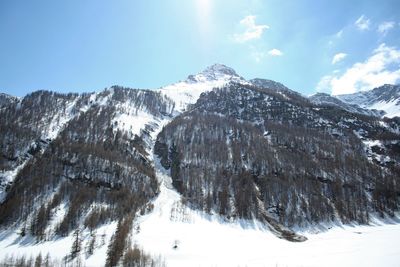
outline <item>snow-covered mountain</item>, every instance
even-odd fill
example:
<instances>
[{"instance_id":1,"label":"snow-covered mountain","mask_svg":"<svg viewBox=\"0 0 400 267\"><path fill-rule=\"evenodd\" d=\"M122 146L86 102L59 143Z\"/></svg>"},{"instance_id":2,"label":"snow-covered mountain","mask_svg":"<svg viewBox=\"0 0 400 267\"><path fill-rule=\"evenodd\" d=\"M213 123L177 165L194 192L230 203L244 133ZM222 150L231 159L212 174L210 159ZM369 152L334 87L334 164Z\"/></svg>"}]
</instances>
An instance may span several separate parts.
<instances>
[{"instance_id":1,"label":"snow-covered mountain","mask_svg":"<svg viewBox=\"0 0 400 267\"><path fill-rule=\"evenodd\" d=\"M195 75L189 75L186 80L182 81L163 87L159 89L162 93L175 101L177 111L181 112L187 109L188 104L194 104L202 93L210 91L214 88L219 88L231 82L235 82L239 83L248 84L246 80L238 75L233 69L222 64L215 64L208 67L203 71Z\"/></svg>"},{"instance_id":2,"label":"snow-covered mountain","mask_svg":"<svg viewBox=\"0 0 400 267\"><path fill-rule=\"evenodd\" d=\"M369 91L365 91L352 94L337 95L336 97L341 100L347 103L360 106L362 108L373 110L381 110L385 111L385 117L392 118L396 116L400 117L400 85L391 85L387 84L380 87L378 87Z\"/></svg>"},{"instance_id":3,"label":"snow-covered mountain","mask_svg":"<svg viewBox=\"0 0 400 267\"><path fill-rule=\"evenodd\" d=\"M262 79L245 80L231 68L220 64L215 64L181 82L153 90L132 89L115 86L96 93L62 94L40 90L19 99L1 94L0 125L0 258L17 250L25 255L50 254L68 264L83 263L87 266L124 266L140 257L145 266L160 266L163 260L156 260L157 255L164 257L168 266L216 265L221 266L279 264L282 258L259 258L258 253L270 245L284 250L305 249L317 244L321 252L334 250L334 246L312 243L321 236L305 233L304 229L324 228L349 223L367 224L377 222L376 217L393 218L399 209L400 132L398 119L369 116L367 111L324 95L307 98L278 82ZM235 255L229 261L226 253L218 253L218 248L228 246ZM199 261L203 252L213 256L210 261ZM134 249L134 243L152 255ZM304 243L292 245L287 240ZM304 264L319 263L305 260ZM300 235L291 229L302 230ZM263 249L246 249L253 246ZM342 236L352 235L352 230Z\"/></svg>"},{"instance_id":4,"label":"snow-covered mountain","mask_svg":"<svg viewBox=\"0 0 400 267\"><path fill-rule=\"evenodd\" d=\"M347 111L353 113L357 113L366 115L371 116L375 116L380 117L385 115L387 113L382 110L378 110L372 109L362 108L357 104L352 104L344 102L338 98L325 93L318 93L309 97L309 100L313 103L320 106L333 106Z\"/></svg>"}]
</instances>

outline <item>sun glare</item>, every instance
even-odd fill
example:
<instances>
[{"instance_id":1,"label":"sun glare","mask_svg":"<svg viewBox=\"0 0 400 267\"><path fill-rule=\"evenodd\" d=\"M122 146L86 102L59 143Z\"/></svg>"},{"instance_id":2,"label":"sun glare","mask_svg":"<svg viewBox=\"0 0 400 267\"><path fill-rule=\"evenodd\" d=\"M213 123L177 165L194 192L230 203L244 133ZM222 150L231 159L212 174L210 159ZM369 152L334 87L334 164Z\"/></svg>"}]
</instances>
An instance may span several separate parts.
<instances>
[{"instance_id":1,"label":"sun glare","mask_svg":"<svg viewBox=\"0 0 400 267\"><path fill-rule=\"evenodd\" d=\"M197 10L201 12L201 13L208 14L211 8L211 0L196 0L196 6Z\"/></svg>"},{"instance_id":2,"label":"sun glare","mask_svg":"<svg viewBox=\"0 0 400 267\"><path fill-rule=\"evenodd\" d=\"M196 0L195 3L195 7L196 11L197 21L199 32L203 41L203 42L208 43L212 28L212 0Z\"/></svg>"}]
</instances>

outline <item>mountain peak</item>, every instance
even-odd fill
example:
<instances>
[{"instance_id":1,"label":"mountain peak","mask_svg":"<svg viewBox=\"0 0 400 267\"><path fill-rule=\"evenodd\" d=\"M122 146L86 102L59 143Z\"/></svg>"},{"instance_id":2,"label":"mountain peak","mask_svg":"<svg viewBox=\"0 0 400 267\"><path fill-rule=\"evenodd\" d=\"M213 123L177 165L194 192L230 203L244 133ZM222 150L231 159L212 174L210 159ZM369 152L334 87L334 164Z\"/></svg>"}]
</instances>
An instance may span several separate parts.
<instances>
[{"instance_id":1,"label":"mountain peak","mask_svg":"<svg viewBox=\"0 0 400 267\"><path fill-rule=\"evenodd\" d=\"M202 71L195 75L189 75L187 79L190 82L198 82L207 81L205 80L211 81L220 80L221 78L234 77L240 78L240 77L236 72L235 70L225 65L221 64L214 64L210 66L209 66Z\"/></svg>"},{"instance_id":2,"label":"mountain peak","mask_svg":"<svg viewBox=\"0 0 400 267\"><path fill-rule=\"evenodd\" d=\"M185 111L188 105L196 103L202 93L210 91L216 88L222 87L229 83L233 82L237 83L248 84L246 80L237 74L233 69L222 64L213 64L197 74L189 75L186 80L175 83L161 88L161 92L170 98L175 100L177 105L176 110L180 112Z\"/></svg>"},{"instance_id":3,"label":"mountain peak","mask_svg":"<svg viewBox=\"0 0 400 267\"><path fill-rule=\"evenodd\" d=\"M202 73L212 73L216 74L217 73L234 76L238 76L238 75L235 71L235 70L223 64L221 64L217 63L207 67Z\"/></svg>"}]
</instances>

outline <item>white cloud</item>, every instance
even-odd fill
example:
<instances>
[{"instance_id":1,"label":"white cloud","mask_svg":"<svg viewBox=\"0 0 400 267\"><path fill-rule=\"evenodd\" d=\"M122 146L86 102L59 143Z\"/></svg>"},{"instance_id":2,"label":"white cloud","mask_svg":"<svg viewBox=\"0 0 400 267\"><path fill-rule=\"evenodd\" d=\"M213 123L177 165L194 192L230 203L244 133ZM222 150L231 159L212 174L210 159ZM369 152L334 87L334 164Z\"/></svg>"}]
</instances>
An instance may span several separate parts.
<instances>
[{"instance_id":1,"label":"white cloud","mask_svg":"<svg viewBox=\"0 0 400 267\"><path fill-rule=\"evenodd\" d=\"M253 15L249 15L244 18L240 21L240 25L242 25L245 29L246 30L242 33L238 34L234 34L233 37L236 42L243 43L252 40L258 39L262 36L263 32L267 29L269 29L269 25L257 25L255 21L256 17L256 16Z\"/></svg>"},{"instance_id":2,"label":"white cloud","mask_svg":"<svg viewBox=\"0 0 400 267\"><path fill-rule=\"evenodd\" d=\"M395 23L394 21L384 21L386 22L382 22L378 27L378 32L384 35L385 35L389 32L387 31L390 31L393 27L394 29Z\"/></svg>"},{"instance_id":3,"label":"white cloud","mask_svg":"<svg viewBox=\"0 0 400 267\"><path fill-rule=\"evenodd\" d=\"M334 56L332 60L332 64L335 64L341 61L347 57L347 54L345 53L339 53L335 55Z\"/></svg>"},{"instance_id":4,"label":"white cloud","mask_svg":"<svg viewBox=\"0 0 400 267\"><path fill-rule=\"evenodd\" d=\"M344 28L340 30L334 34L333 34L330 36L329 37L328 45L331 47L339 40L343 37L344 29Z\"/></svg>"},{"instance_id":5,"label":"white cloud","mask_svg":"<svg viewBox=\"0 0 400 267\"><path fill-rule=\"evenodd\" d=\"M269 55L274 56L282 56L283 54L281 51L275 48L269 51L268 52Z\"/></svg>"},{"instance_id":6,"label":"white cloud","mask_svg":"<svg viewBox=\"0 0 400 267\"><path fill-rule=\"evenodd\" d=\"M356 63L345 71L342 75L338 72L322 77L317 86L317 90L320 91L330 92L335 95L352 93L369 90L387 83L394 84L400 81L400 51L394 47L390 47L382 44L377 48L375 49L370 57L363 62Z\"/></svg>"},{"instance_id":7,"label":"white cloud","mask_svg":"<svg viewBox=\"0 0 400 267\"><path fill-rule=\"evenodd\" d=\"M258 64L260 62L265 58L266 54L266 53L254 50L254 51L251 52L251 55Z\"/></svg>"},{"instance_id":8,"label":"white cloud","mask_svg":"<svg viewBox=\"0 0 400 267\"><path fill-rule=\"evenodd\" d=\"M330 93L331 91L331 82L333 78L333 76L331 75L326 75L322 77L318 83L316 89L317 92L321 92Z\"/></svg>"},{"instance_id":9,"label":"white cloud","mask_svg":"<svg viewBox=\"0 0 400 267\"><path fill-rule=\"evenodd\" d=\"M343 33L343 29L339 31L335 34L335 37L339 39L342 37Z\"/></svg>"},{"instance_id":10,"label":"white cloud","mask_svg":"<svg viewBox=\"0 0 400 267\"><path fill-rule=\"evenodd\" d=\"M262 61L269 56L277 57L283 55L283 52L275 48L268 51L264 51L260 50L253 46L250 46L252 51L251 54L251 55L256 62L258 63Z\"/></svg>"},{"instance_id":11,"label":"white cloud","mask_svg":"<svg viewBox=\"0 0 400 267\"><path fill-rule=\"evenodd\" d=\"M369 28L370 24L370 20L368 19L363 15L361 16L356 20L355 25L358 29L362 31L370 29Z\"/></svg>"}]
</instances>

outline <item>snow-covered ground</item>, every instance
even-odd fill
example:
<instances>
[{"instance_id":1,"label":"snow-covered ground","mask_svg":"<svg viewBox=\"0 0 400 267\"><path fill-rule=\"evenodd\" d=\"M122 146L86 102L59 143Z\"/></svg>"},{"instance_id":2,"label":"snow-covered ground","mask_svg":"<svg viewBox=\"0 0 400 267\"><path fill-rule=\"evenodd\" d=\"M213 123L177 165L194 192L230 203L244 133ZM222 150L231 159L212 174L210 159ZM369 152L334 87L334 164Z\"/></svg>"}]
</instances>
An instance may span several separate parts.
<instances>
[{"instance_id":1,"label":"snow-covered ground","mask_svg":"<svg viewBox=\"0 0 400 267\"><path fill-rule=\"evenodd\" d=\"M294 243L280 239L257 225L223 222L207 218L195 213L183 215L184 221L178 210L171 213L179 196L172 191L166 189L155 202L156 206L154 212L139 219L136 223L140 223L139 233L134 231L132 239L147 252L156 256L161 255L169 267L183 266L316 266L400 266L400 224L333 228L326 232L315 234L306 234L308 240L300 243ZM36 244L33 240L20 238L18 234L12 231L3 231L0 235L0 258L10 255L37 255L40 251L44 256L48 253L54 258L61 259L70 252L73 240L72 233L69 237ZM87 267L103 266L105 261L108 242L111 235L115 230L115 224L104 226L97 230L98 236L97 247L93 255L87 259L81 253L81 259ZM101 233L106 233L105 244L101 244ZM88 232L83 234L88 238ZM172 247L177 245L176 250Z\"/></svg>"},{"instance_id":2,"label":"snow-covered ground","mask_svg":"<svg viewBox=\"0 0 400 267\"><path fill-rule=\"evenodd\" d=\"M244 228L237 224L226 224L202 219L198 216L193 216L191 222L184 222L168 221L165 216L152 215L140 225L140 233L136 235L135 240L148 252L163 255L166 260L167 266L365 266L400 266L400 225L371 226L335 228L323 233L315 234L307 234L308 242L294 243L280 239L269 232L254 228ZM164 207L164 214L168 213L168 207ZM175 242L179 246L174 249Z\"/></svg>"},{"instance_id":3,"label":"snow-covered ground","mask_svg":"<svg viewBox=\"0 0 400 267\"><path fill-rule=\"evenodd\" d=\"M50 255L51 259L55 260L60 263L62 263L64 257L70 254L73 241L74 241L73 233L66 237L38 243L35 238L27 236L25 237L21 237L18 230L4 230L0 232L0 260L2 260L9 256L20 257L18 256L35 257L40 254L44 257L48 254ZM86 267L93 266L93 267L104 266L106 259L106 255L109 241L116 228L117 223L114 222L98 228L96 231L96 240L94 254L89 257L86 256L85 251L86 248L90 239L90 233L86 230L81 233L82 245L82 251L79 257L80 261L84 263ZM76 259L69 264L72 264L78 260Z\"/></svg>"}]
</instances>

